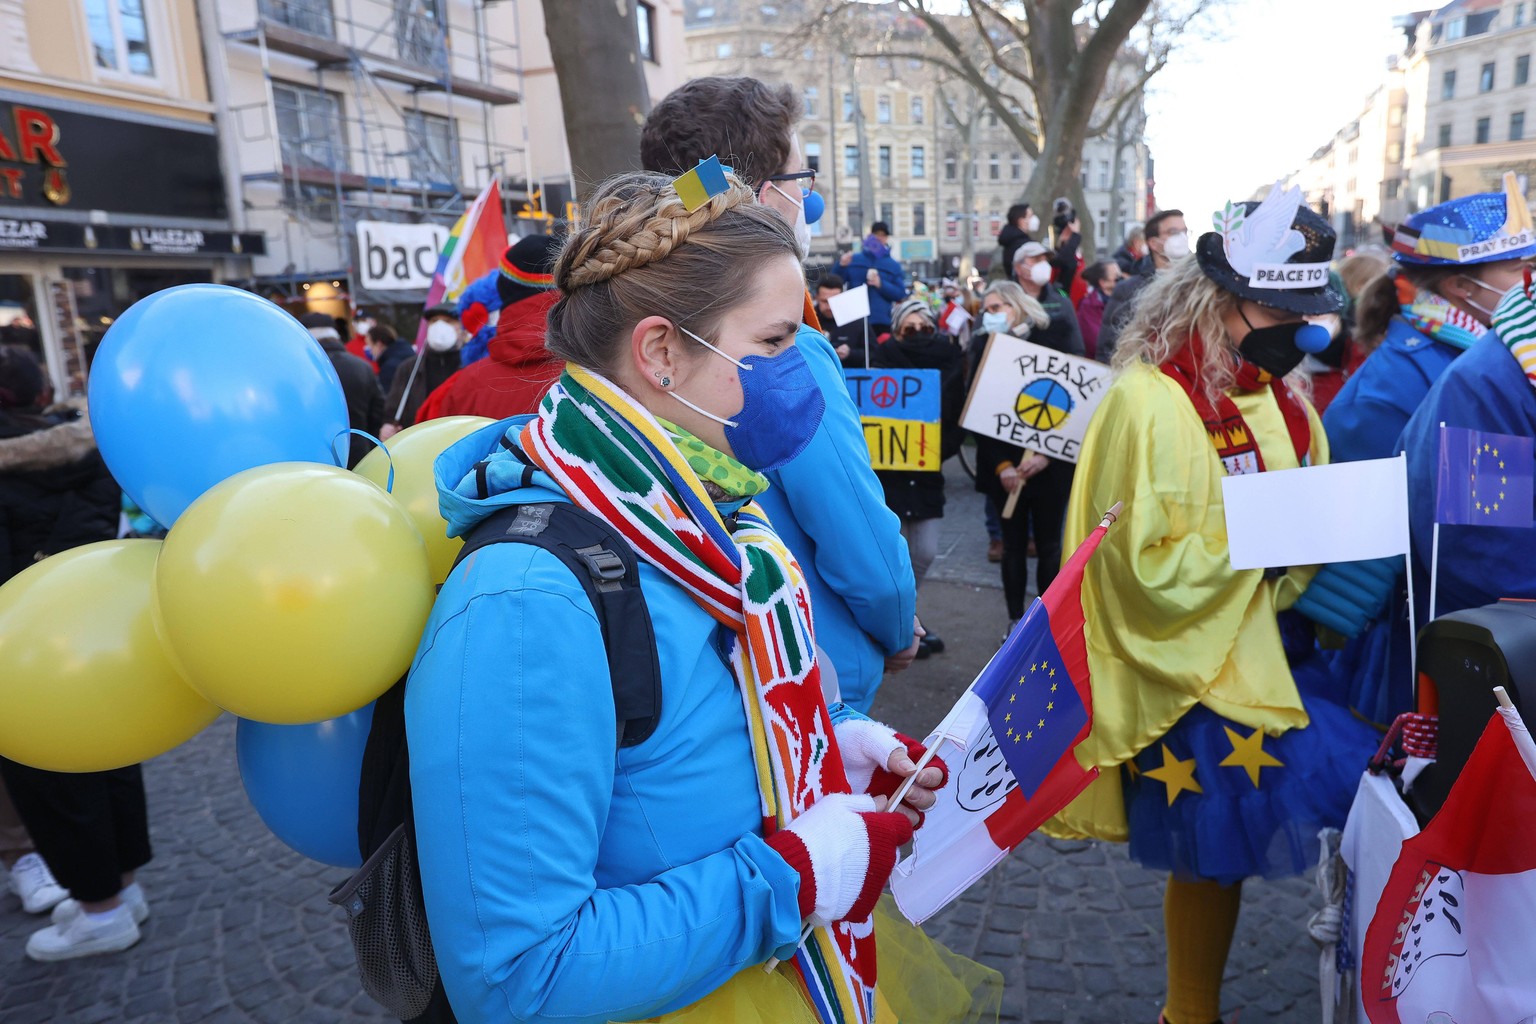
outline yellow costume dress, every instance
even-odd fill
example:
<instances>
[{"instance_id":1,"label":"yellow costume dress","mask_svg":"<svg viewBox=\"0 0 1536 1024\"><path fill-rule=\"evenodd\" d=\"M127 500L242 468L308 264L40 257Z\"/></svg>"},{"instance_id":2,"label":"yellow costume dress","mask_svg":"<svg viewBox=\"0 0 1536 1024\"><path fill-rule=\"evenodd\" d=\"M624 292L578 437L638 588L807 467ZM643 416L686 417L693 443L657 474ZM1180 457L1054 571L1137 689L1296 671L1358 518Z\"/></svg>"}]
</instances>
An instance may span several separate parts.
<instances>
[{"instance_id":1,"label":"yellow costume dress","mask_svg":"<svg viewBox=\"0 0 1536 1024\"><path fill-rule=\"evenodd\" d=\"M1154 366L1136 366L1122 373L1106 394L1087 432L1067 513L1067 551L1082 541L1116 500L1125 502L1124 514L1086 568L1081 595L1094 704L1093 729L1077 752L1082 764L1101 768L1101 777L1052 824L1053 834L1126 841L1138 862L1188 878L1231 882L1254 874L1277 875L1302 871L1314 854L1317 827L1343 824L1357 776L1374 747L1374 736L1329 695L1331 679L1311 639L1311 627L1287 612L1315 573L1315 567L1293 567L1283 574L1230 567L1221 481L1227 470L1204 421L1177 380ZM1269 470L1295 469L1299 465L1279 403L1270 387L1227 392ZM1309 405L1310 465L1327 462L1327 438ZM1352 514L1350 510L1319 509L1317 515Z\"/></svg>"}]
</instances>

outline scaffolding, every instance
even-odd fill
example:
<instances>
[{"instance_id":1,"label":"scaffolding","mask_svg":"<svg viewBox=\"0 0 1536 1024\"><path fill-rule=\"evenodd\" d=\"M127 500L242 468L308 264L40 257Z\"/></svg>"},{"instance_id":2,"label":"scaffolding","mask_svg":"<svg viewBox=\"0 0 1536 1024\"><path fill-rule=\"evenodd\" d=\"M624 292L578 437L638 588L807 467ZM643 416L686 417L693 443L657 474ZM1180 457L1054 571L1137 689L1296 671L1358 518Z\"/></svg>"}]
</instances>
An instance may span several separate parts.
<instances>
[{"instance_id":1,"label":"scaffolding","mask_svg":"<svg viewBox=\"0 0 1536 1024\"><path fill-rule=\"evenodd\" d=\"M302 282L327 279L346 282L344 294L354 304L385 304L398 298L368 296L357 285L353 244L359 220L451 225L489 180L499 182L509 223L539 212L540 187L531 179L526 112L517 144L499 140L493 110L522 101L522 62L519 41L490 38L485 8L495 0L246 0L255 22L233 31L220 24L217 32L230 46L256 53L262 94L230 105L229 116L244 155L238 170L247 210L281 214L284 238L271 240L290 255L283 269L251 283L297 298ZM294 254L334 253L334 265L299 266ZM271 200L252 201L265 192Z\"/></svg>"}]
</instances>

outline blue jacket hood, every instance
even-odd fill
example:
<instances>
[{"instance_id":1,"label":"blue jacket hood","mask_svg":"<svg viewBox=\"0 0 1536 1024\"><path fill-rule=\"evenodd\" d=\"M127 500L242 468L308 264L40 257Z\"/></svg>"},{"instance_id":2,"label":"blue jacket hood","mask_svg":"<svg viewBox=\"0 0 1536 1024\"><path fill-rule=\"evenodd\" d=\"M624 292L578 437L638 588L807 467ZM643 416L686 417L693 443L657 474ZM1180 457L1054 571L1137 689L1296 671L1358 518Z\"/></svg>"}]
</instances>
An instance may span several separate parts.
<instances>
[{"instance_id":1,"label":"blue jacket hood","mask_svg":"<svg viewBox=\"0 0 1536 1024\"><path fill-rule=\"evenodd\" d=\"M464 537L480 522L502 508L518 504L568 500L558 484L543 471L523 461L520 432L533 415L522 415L485 426L450 446L434 462L434 475L439 496L441 514L448 523L448 536Z\"/></svg>"}]
</instances>

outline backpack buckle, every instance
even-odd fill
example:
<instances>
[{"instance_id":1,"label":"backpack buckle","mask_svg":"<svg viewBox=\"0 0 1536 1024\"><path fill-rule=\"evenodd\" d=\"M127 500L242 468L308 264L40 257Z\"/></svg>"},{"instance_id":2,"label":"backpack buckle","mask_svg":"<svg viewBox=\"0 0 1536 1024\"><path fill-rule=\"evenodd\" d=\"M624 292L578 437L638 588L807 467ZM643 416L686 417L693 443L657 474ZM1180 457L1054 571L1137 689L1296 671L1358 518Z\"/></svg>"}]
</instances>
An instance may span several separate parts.
<instances>
[{"instance_id":1,"label":"backpack buckle","mask_svg":"<svg viewBox=\"0 0 1536 1024\"><path fill-rule=\"evenodd\" d=\"M583 559L592 577L601 584L618 585L626 576L626 569L623 559L615 552L608 548L599 546L592 546L585 548L576 549L577 554Z\"/></svg>"}]
</instances>

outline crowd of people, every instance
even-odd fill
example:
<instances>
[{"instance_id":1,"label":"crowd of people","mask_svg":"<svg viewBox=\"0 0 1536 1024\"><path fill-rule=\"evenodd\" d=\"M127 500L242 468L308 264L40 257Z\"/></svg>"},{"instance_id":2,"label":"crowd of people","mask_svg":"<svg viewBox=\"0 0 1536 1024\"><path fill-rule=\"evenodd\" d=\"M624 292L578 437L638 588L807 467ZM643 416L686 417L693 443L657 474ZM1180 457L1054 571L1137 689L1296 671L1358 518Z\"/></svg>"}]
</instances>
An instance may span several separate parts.
<instances>
[{"instance_id":1,"label":"crowd of people","mask_svg":"<svg viewBox=\"0 0 1536 1024\"><path fill-rule=\"evenodd\" d=\"M318 312L301 321L336 366L354 429L381 439L432 417L478 414L498 421L453 444L435 464L443 515L457 537L503 511L567 501L595 516L635 551L660 669L659 716L645 742L618 746L604 633L579 580L547 550L507 543L479 551L443 584L404 693L421 881L441 982L424 1020L872 1021L953 968L938 956L875 977L876 950L898 925L875 908L897 856L948 777L940 762L918 771L925 746L868 717L883 678L945 648L920 617L920 595L945 507L944 470L874 472L843 370L864 367L937 371L945 460L966 446L986 511L975 538L999 569L1009 630L1114 501L1126 511L1084 574L1082 604L1095 719L1077 757L1100 778L1047 828L1052 834L1126 842L1135 861L1166 873L1166 1024L1207 1024L1220 1018L1221 982L1245 879L1304 871L1319 827L1342 825L1358 774L1392 716L1411 709L1402 579L1364 586L1354 564L1237 571L1227 558L1223 476L1409 453L1420 545L1438 421L1536 437L1536 404L1523 363L1536 347L1529 269L1536 243L1468 258L1525 209L1513 192L1466 196L1408 218L1388 252L1338 253L1333 228L1289 191L1237 205L1284 227L1283 247L1218 228L1192 239L1182 211L1166 208L1129 233L1111 258L1089 263L1071 202L1054 203L1049 228L1027 203L1009 210L990 275L910 283L880 222L856 249L807 277L809 173L796 132L798 97L749 78L700 78L661 100L644 123L638 171L603 184L568 237L523 237L457 304L424 310L420 345L364 314L343 325ZM151 856L140 770L67 776L0 760L0 858L27 912L54 914L26 947L35 959L57 959L127 949L150 911L134 874ZM57 550L119 534L119 498L77 408L53 406L33 355L0 347L0 583ZM999 334L1112 365L1116 373L1074 462L961 430L961 410ZM1439 607L1448 611L1535 592L1502 530L1444 540ZM715 154L732 168L724 187L692 202L672 182ZM1279 263L1326 274L1324 284L1273 288L1254 269ZM869 322L836 325L831 300L868 285ZM351 465L375 443L355 434Z\"/></svg>"}]
</instances>

